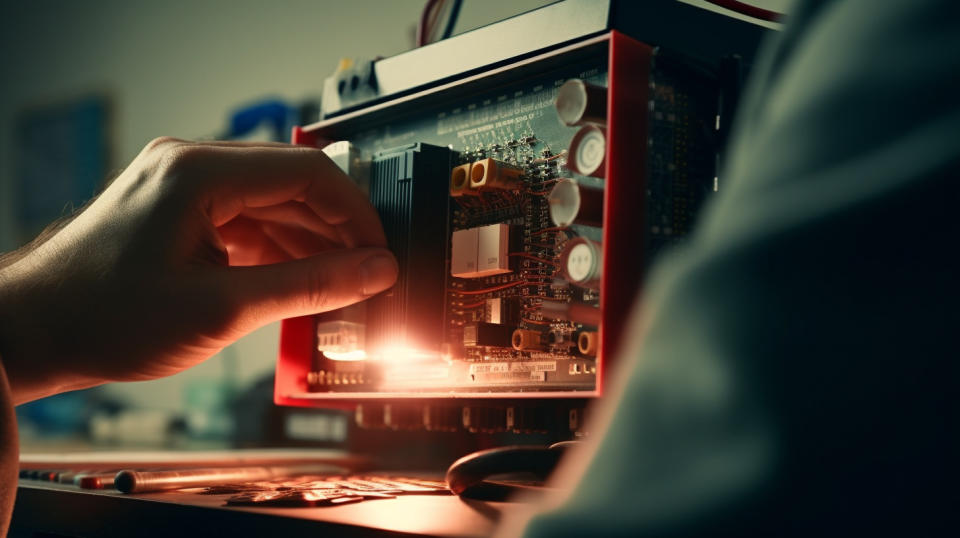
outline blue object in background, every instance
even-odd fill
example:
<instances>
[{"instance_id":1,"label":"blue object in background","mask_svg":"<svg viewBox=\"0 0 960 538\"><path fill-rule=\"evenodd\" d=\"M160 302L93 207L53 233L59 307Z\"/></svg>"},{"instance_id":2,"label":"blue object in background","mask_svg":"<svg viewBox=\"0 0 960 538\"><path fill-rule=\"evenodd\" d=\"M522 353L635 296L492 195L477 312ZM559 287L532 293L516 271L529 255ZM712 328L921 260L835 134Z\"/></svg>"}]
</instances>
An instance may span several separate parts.
<instances>
[{"instance_id":1,"label":"blue object in background","mask_svg":"<svg viewBox=\"0 0 960 538\"><path fill-rule=\"evenodd\" d=\"M28 429L33 433L49 436L68 436L86 433L87 425L91 410L89 398L84 391L73 391L52 396L17 406L16 411L18 425L21 430Z\"/></svg>"},{"instance_id":2,"label":"blue object in background","mask_svg":"<svg viewBox=\"0 0 960 538\"><path fill-rule=\"evenodd\" d=\"M278 99L267 99L238 109L231 113L228 130L221 138L232 139L244 138L262 126L266 126L270 129L272 141L283 142L289 142L290 133L292 128L298 120L298 107L292 106Z\"/></svg>"}]
</instances>

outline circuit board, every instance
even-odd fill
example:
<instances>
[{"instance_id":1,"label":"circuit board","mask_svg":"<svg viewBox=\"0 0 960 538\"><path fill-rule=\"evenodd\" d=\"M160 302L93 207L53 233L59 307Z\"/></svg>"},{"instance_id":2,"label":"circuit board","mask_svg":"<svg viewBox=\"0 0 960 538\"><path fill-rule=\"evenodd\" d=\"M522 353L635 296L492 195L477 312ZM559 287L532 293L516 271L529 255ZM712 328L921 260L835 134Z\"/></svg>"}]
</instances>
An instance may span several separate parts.
<instances>
[{"instance_id":1,"label":"circuit board","mask_svg":"<svg viewBox=\"0 0 960 538\"><path fill-rule=\"evenodd\" d=\"M552 192L564 181L601 196L606 182L601 174L577 174L569 148L582 127L563 124L554 105L561 87L572 79L603 89L607 82L605 57L573 64L460 101L427 108L413 116L350 134L350 165L362 175L400 265L400 278L394 290L374 299L348 323L338 314L317 316L318 351L307 380L310 391L414 393L528 391L593 391L597 383L597 349L601 299L599 280L574 282L566 272L574 244L596 264L601 258L603 230L599 219L589 224L557 223L551 215ZM648 184L640 232L651 255L675 243L690 228L695 211L714 185L714 155L710 138L716 103L710 84L683 85L685 78L651 65L649 165L635 173ZM365 351L361 360L341 350L338 343L352 341Z\"/></svg>"}]
</instances>

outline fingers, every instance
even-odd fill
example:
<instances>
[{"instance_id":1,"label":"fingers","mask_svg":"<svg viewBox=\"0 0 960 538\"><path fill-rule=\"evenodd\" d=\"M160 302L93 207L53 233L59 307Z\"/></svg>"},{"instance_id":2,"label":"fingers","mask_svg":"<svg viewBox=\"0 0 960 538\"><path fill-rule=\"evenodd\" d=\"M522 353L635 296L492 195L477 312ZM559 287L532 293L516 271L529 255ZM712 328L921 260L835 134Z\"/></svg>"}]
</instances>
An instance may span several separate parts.
<instances>
[{"instance_id":1,"label":"fingers","mask_svg":"<svg viewBox=\"0 0 960 538\"><path fill-rule=\"evenodd\" d=\"M233 267L216 269L215 285L228 300L240 326L250 329L275 320L337 309L362 300L392 286L397 278L397 265L392 253L380 247L387 244L378 216L365 194L318 149L282 145L222 143L189 143L171 139L159 139L144 151L157 151L156 164L172 190L191 199L217 229Z\"/></svg>"},{"instance_id":2,"label":"fingers","mask_svg":"<svg viewBox=\"0 0 960 538\"><path fill-rule=\"evenodd\" d=\"M229 265L251 265L271 263L307 257L325 251L344 247L334 227L310 225L309 220L318 218L311 212L298 203L292 203L300 206L302 210L294 211L292 215L288 215L286 210L274 212L263 212L258 209L248 210L217 229L220 237L229 252ZM280 257L276 256L278 251L282 253Z\"/></svg>"},{"instance_id":3,"label":"fingers","mask_svg":"<svg viewBox=\"0 0 960 538\"><path fill-rule=\"evenodd\" d=\"M300 227L268 222L263 222L261 226L265 235L271 239L278 246L285 251L294 259L301 259L325 251L344 247L338 242L334 242Z\"/></svg>"},{"instance_id":4,"label":"fingers","mask_svg":"<svg viewBox=\"0 0 960 538\"><path fill-rule=\"evenodd\" d=\"M244 266L279 263L291 260L292 256L263 231L260 223L239 216L217 229L218 234L227 251L229 265L238 266Z\"/></svg>"},{"instance_id":5,"label":"fingers","mask_svg":"<svg viewBox=\"0 0 960 538\"><path fill-rule=\"evenodd\" d=\"M397 266L394 257L386 249L372 248L357 248L331 251L307 258L270 265L230 268L223 281L241 310L241 324L251 328L280 319L312 314L340 308L367 298L394 285L397 275Z\"/></svg>"},{"instance_id":6,"label":"fingers","mask_svg":"<svg viewBox=\"0 0 960 538\"><path fill-rule=\"evenodd\" d=\"M291 226L296 225L322 236L333 242L341 241L336 227L323 220L307 206L300 202L288 202L274 206L245 208L241 211L242 216L262 221Z\"/></svg>"},{"instance_id":7,"label":"fingers","mask_svg":"<svg viewBox=\"0 0 960 538\"><path fill-rule=\"evenodd\" d=\"M337 235L347 247L385 245L385 237L376 212L362 192L325 154L314 148L290 146L277 147L191 144L173 145L169 148L167 176L181 178L184 188L196 189L201 206L216 227L228 222L246 209L281 205L293 201L300 201L325 223L335 228Z\"/></svg>"}]
</instances>

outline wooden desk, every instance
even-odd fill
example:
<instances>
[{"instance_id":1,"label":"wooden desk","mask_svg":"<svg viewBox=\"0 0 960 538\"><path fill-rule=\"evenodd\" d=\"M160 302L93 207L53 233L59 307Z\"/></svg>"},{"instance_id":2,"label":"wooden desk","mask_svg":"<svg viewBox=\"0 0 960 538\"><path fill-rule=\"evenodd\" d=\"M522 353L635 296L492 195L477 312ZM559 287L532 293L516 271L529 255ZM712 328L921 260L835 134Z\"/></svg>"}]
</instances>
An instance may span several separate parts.
<instances>
[{"instance_id":1,"label":"wooden desk","mask_svg":"<svg viewBox=\"0 0 960 538\"><path fill-rule=\"evenodd\" d=\"M277 538L306 535L345 536L392 536L413 535L473 537L490 535L502 512L519 506L509 503L463 500L455 496L402 496L392 499L372 500L338 506L307 508L286 508L228 507L223 505L228 495L202 495L197 493L165 492L126 495L115 491L81 490L73 486L30 480L20 480L12 522L10 537L31 536L35 533L86 537L139 536L193 536L256 535Z\"/></svg>"}]
</instances>

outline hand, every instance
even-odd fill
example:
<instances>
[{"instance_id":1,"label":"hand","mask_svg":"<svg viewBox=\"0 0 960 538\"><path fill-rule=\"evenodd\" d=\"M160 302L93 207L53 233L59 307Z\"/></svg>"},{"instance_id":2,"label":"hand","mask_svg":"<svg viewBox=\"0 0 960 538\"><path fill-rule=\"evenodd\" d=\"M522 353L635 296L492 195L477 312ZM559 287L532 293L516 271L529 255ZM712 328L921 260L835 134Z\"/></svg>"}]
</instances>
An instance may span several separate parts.
<instances>
[{"instance_id":1,"label":"hand","mask_svg":"<svg viewBox=\"0 0 960 538\"><path fill-rule=\"evenodd\" d=\"M221 142L194 143L162 137L148 144L129 166L93 203L58 231L0 269L0 351L16 403L55 393L115 381L145 380L171 375L206 359L246 333L278 319L332 310L364 299L394 284L397 268L376 213L363 194L320 150L296 146Z\"/></svg>"}]
</instances>

